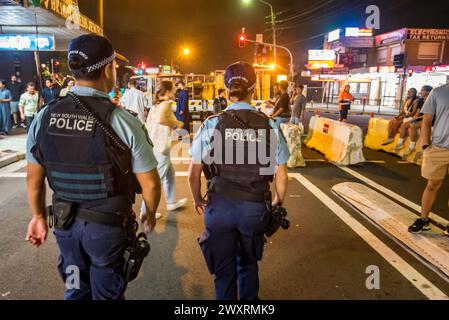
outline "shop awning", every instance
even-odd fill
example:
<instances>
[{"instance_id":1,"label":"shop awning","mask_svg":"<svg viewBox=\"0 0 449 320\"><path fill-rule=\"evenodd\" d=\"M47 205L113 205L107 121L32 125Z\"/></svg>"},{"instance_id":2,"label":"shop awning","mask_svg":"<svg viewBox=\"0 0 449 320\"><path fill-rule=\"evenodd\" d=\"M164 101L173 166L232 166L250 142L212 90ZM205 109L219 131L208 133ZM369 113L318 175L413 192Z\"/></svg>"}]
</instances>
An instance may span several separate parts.
<instances>
[{"instance_id":1,"label":"shop awning","mask_svg":"<svg viewBox=\"0 0 449 320\"><path fill-rule=\"evenodd\" d=\"M73 25L73 6L70 5L70 0L59 0L56 2L53 0L43 1L42 7L24 7L14 0L0 0L0 33L9 34L36 34L36 26L37 24L39 34L43 34L54 35L56 40L56 51L66 51L69 41L74 38L83 34L92 33L103 34L103 29L84 15L75 16L75 21L80 21L79 25Z\"/></svg>"}]
</instances>

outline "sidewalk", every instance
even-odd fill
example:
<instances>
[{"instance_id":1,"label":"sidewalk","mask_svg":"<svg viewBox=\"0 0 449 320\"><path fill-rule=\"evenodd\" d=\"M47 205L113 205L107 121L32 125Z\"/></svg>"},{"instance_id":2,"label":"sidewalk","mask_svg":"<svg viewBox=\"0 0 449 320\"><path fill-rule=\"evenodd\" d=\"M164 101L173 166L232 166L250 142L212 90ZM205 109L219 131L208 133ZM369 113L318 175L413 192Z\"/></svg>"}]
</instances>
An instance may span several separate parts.
<instances>
[{"instance_id":1,"label":"sidewalk","mask_svg":"<svg viewBox=\"0 0 449 320\"><path fill-rule=\"evenodd\" d=\"M395 109L391 107L377 106L366 105L364 109L362 105L352 105L351 108L350 114L365 114L369 115L373 113L377 115L396 116L399 114L399 110ZM337 104L315 103L314 104L308 103L307 108L308 111L314 110L327 111L335 113L339 113Z\"/></svg>"},{"instance_id":2,"label":"sidewalk","mask_svg":"<svg viewBox=\"0 0 449 320\"><path fill-rule=\"evenodd\" d=\"M27 135L21 131L15 131L12 135L8 136L0 136L0 168L4 167L21 160L25 159L26 143Z\"/></svg>"}]
</instances>

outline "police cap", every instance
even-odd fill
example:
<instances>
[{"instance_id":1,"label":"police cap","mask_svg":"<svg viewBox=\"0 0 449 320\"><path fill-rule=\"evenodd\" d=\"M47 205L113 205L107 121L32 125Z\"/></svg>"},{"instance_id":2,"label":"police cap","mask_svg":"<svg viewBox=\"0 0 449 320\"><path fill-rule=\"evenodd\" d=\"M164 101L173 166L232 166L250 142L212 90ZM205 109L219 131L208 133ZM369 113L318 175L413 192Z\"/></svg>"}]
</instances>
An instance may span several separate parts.
<instances>
[{"instance_id":1,"label":"police cap","mask_svg":"<svg viewBox=\"0 0 449 320\"><path fill-rule=\"evenodd\" d=\"M252 65L246 62L238 62L231 65L226 69L225 74L225 85L229 90L233 83L238 83L243 86L249 90L252 90L256 86L257 78L255 70Z\"/></svg>"},{"instance_id":2,"label":"police cap","mask_svg":"<svg viewBox=\"0 0 449 320\"><path fill-rule=\"evenodd\" d=\"M69 60L76 57L82 62L79 66L83 69L83 72L90 73L100 69L114 61L116 57L116 54L112 45L109 40L104 37L94 34L87 34L73 39L69 44L68 55Z\"/></svg>"}]
</instances>

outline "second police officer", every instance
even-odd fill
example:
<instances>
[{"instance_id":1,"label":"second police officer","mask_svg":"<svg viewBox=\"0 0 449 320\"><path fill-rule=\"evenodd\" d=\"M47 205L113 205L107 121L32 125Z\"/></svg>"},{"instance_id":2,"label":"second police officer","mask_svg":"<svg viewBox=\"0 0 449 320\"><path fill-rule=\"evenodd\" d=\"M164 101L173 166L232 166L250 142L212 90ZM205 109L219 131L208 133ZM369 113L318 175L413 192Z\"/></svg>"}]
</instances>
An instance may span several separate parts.
<instances>
[{"instance_id":1,"label":"second police officer","mask_svg":"<svg viewBox=\"0 0 449 320\"><path fill-rule=\"evenodd\" d=\"M84 35L71 41L68 52L68 64L76 80L73 94L52 102L40 112L31 126L27 144L28 178L28 197L34 216L28 227L27 239L32 245L39 246L46 240L48 228L45 204L45 178L54 192L53 203L48 220L51 225L54 221L55 234L60 251L59 270L67 286L65 300L90 300L123 299L129 276L120 264L135 234L135 221L131 210L139 184L149 215L145 225L148 232L156 225L155 214L161 195L160 181L152 145L140 121L124 110L116 108L110 101L107 93L111 91L116 81L116 55L110 42L105 38L95 35Z\"/></svg>"},{"instance_id":2,"label":"second police officer","mask_svg":"<svg viewBox=\"0 0 449 320\"><path fill-rule=\"evenodd\" d=\"M258 264L262 257L265 240L265 233L270 220L271 206L279 206L285 198L288 180L287 163L290 153L284 137L277 124L271 119L251 106L257 80L254 68L249 63L239 62L228 67L225 73L225 84L228 90L228 95L232 104L223 112L206 120L193 142L191 149L192 161L189 174L189 182L197 211L205 216L205 231L199 242L209 270L215 277L216 300L258 300L259 287ZM208 197L206 202L201 193L201 174L203 170L208 181ZM276 188L273 199L270 190L270 183L274 178Z\"/></svg>"}]
</instances>

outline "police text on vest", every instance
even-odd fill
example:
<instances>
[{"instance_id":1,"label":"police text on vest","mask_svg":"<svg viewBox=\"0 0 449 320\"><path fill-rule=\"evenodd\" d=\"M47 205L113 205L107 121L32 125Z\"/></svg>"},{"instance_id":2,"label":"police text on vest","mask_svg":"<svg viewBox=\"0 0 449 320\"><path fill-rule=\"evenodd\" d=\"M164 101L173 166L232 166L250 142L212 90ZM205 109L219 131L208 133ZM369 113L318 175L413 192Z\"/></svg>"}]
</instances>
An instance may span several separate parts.
<instances>
[{"instance_id":1,"label":"police text on vest","mask_svg":"<svg viewBox=\"0 0 449 320\"><path fill-rule=\"evenodd\" d=\"M50 122L49 126L64 130L71 131L88 132L92 132L94 128L94 120L89 117L85 115L78 114L56 113L51 114Z\"/></svg>"}]
</instances>

